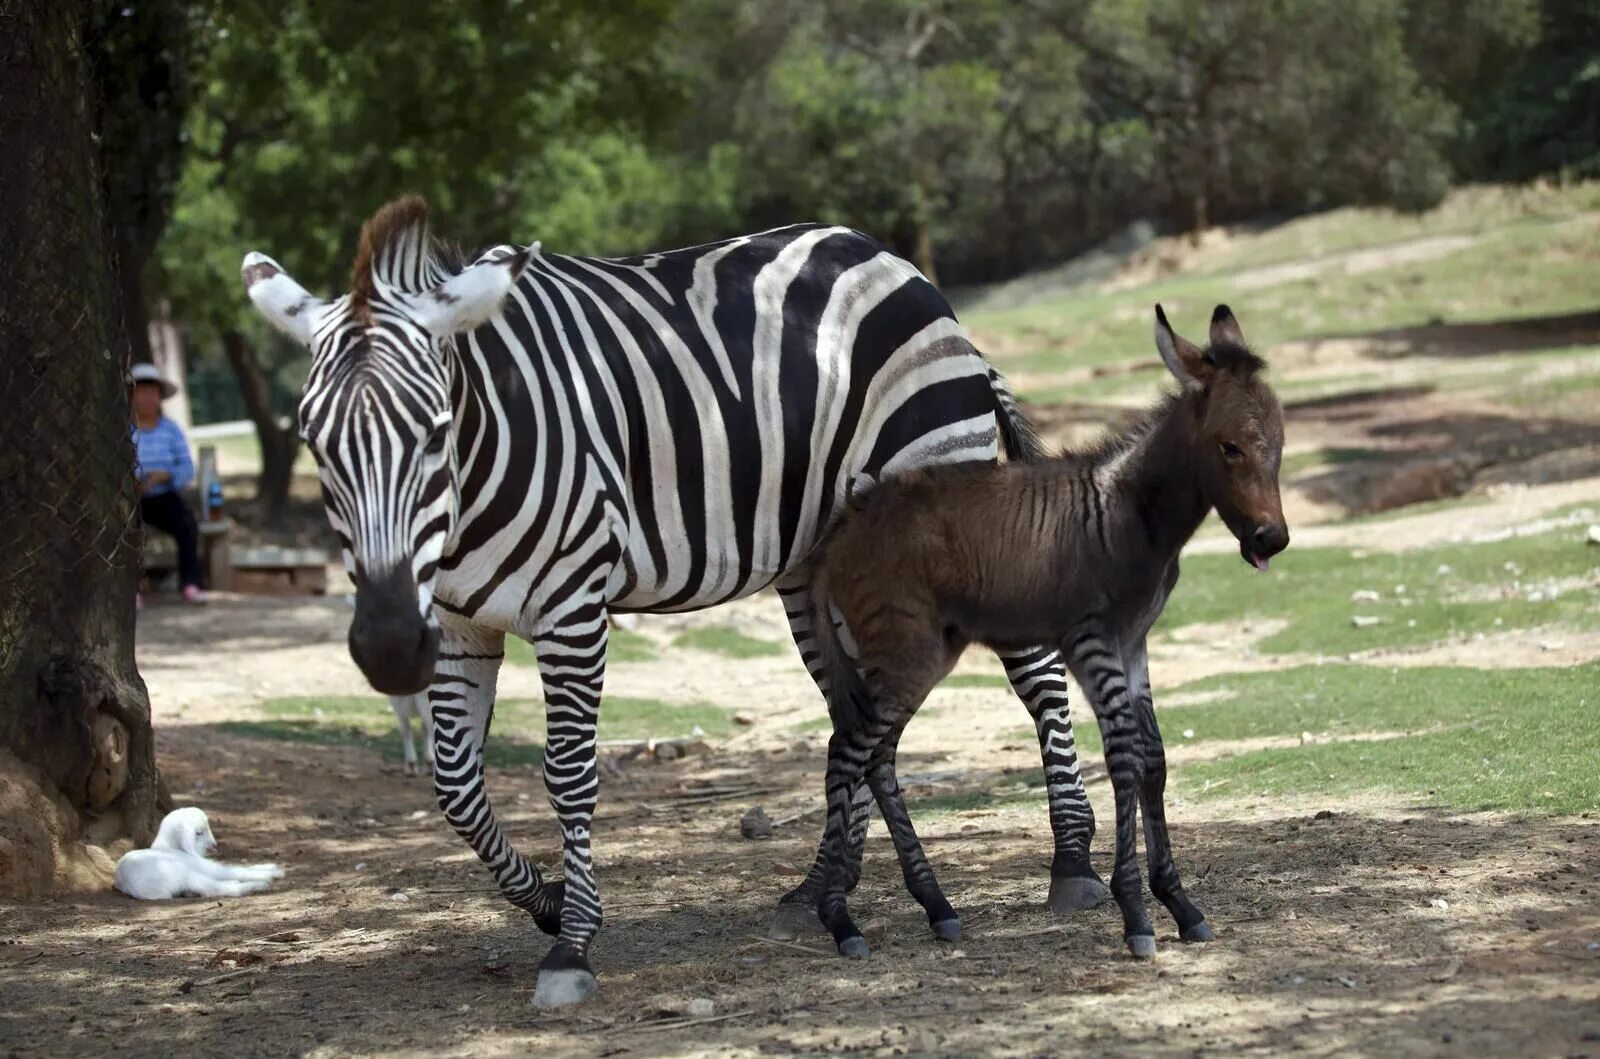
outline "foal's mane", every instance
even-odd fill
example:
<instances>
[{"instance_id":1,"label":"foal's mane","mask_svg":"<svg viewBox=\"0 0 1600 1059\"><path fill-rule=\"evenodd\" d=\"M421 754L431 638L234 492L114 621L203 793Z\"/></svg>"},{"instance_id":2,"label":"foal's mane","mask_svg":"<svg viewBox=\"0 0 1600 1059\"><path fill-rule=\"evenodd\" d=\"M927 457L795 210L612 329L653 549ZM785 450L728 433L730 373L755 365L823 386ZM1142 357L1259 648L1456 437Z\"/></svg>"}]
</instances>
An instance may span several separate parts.
<instances>
[{"instance_id":1,"label":"foal's mane","mask_svg":"<svg viewBox=\"0 0 1600 1059\"><path fill-rule=\"evenodd\" d=\"M351 309L361 318L370 319L371 306L379 297L379 284L408 293L420 293L461 270L465 259L454 244L430 237L428 230L428 205L420 195L409 194L382 205L362 227L351 276Z\"/></svg>"},{"instance_id":2,"label":"foal's mane","mask_svg":"<svg viewBox=\"0 0 1600 1059\"><path fill-rule=\"evenodd\" d=\"M1086 469L1098 468L1134 448L1171 415L1179 404L1195 392L1187 388L1175 392L1166 392L1121 430L1112 432L1084 445L1064 449L1056 459ZM1226 374L1236 377L1240 382L1250 382L1266 368L1265 361L1245 347L1234 343L1223 342L1212 345L1205 350L1204 357L1218 376Z\"/></svg>"}]
</instances>

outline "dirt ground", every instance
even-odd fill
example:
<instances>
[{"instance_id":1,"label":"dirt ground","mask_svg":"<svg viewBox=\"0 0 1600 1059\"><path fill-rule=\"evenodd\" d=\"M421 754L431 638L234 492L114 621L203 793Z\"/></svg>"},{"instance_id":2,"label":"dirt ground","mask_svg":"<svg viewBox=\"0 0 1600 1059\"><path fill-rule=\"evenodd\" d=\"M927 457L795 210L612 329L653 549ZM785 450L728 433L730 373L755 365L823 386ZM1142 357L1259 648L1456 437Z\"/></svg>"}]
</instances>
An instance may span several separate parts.
<instances>
[{"instance_id":1,"label":"dirt ground","mask_svg":"<svg viewBox=\"0 0 1600 1059\"><path fill-rule=\"evenodd\" d=\"M216 727L271 694L362 693L341 641L349 610L340 599L272 602L219 598L203 609L154 605L141 618L139 657L158 708L160 762L178 801L208 808L227 860L282 862L289 875L272 893L240 900L139 904L112 892L0 910L0 1052L12 1055L513 1055L1000 1054L1600 1054L1600 816L1531 820L1381 800L1173 800L1174 842L1190 890L1217 928L1216 944L1184 947L1157 908L1161 955L1149 965L1127 959L1110 905L1058 922L1043 907L1050 846L1047 819L1034 804L922 815L919 828L967 932L957 947L935 941L902 886L888 838L875 826L855 909L876 951L864 964L839 959L822 933L790 945L763 939L774 901L808 863L820 817L804 814L761 842L739 837L738 816L754 804L781 821L820 805L823 735L795 729L823 711L794 658L739 660L675 649L656 662L614 665L608 691L738 705L756 720L703 754L665 763L639 757L606 774L594 846L607 920L593 953L603 993L575 1012L541 1013L528 1000L546 939L499 898L482 868L438 816L426 781L404 776L371 751L241 739ZM1021 709L1002 688L942 689L908 733L902 768L914 793L1017 790L1039 762ZM511 832L536 860L558 864L556 832L537 769L494 771L490 789ZM1153 661L1158 684L1203 674L1219 651L1175 642ZM758 597L717 616L769 639L782 634L777 601ZM1091 760L1090 787L1103 828L1096 861L1108 869L1109 789ZM535 671L507 668L504 695L537 694ZM663 642L692 618L645 618L644 632ZM711 1016L686 1014L695 998L711 1000Z\"/></svg>"},{"instance_id":2,"label":"dirt ground","mask_svg":"<svg viewBox=\"0 0 1600 1059\"><path fill-rule=\"evenodd\" d=\"M840 959L823 933L785 944L765 939L775 900L804 873L820 828L824 708L793 652L746 660L668 646L683 628L714 621L767 640L787 640L778 602L764 595L703 615L642 618L662 657L608 668L607 694L725 705L754 721L679 761L607 758L593 847L607 920L592 953L602 993L574 1011L540 1012L529 1001L547 939L508 905L435 808L430 787L371 750L252 739L224 730L274 696L371 695L343 647L351 610L339 594L323 599L215 598L204 608L152 604L140 617L138 659L156 709L159 763L177 801L208 809L226 861L279 861L289 874L272 892L244 899L143 904L111 892L0 906L0 1056L302 1056L1081 1055L1600 1056L1600 811L1568 818L1461 812L1398 796L1168 799L1175 850L1188 890L1216 928L1215 944L1185 947L1157 905L1158 959L1140 964L1126 957L1114 905L1056 920L1046 909L1050 827L1038 800L951 812L917 811L928 796L1026 792L1040 764L1025 712L1004 688L968 685L937 690L902 742L901 769L931 861L965 925L959 945L936 942L903 886L888 838L875 821L853 910L875 949L864 963ZM1323 340L1278 351L1275 368L1312 376L1354 348L1381 369L1386 388L1289 405L1290 434L1297 450L1356 446L1384 456L1307 473L1285 497L1297 544L1399 550L1508 532L1600 495L1600 430L1593 417L1543 418L1421 385L1440 357L1513 350L1524 336L1482 327ZM1244 620L1151 645L1157 690L1215 673L1307 662L1251 650L1271 624ZM1527 666L1600 659L1600 635L1566 635L1554 654L1537 629L1362 658L1366 663ZM537 768L492 769L489 792L519 848L547 868L559 866L558 835ZM1110 792L1096 755L1084 756L1099 823L1095 865L1109 871ZM1468 492L1484 502L1363 523L1331 519ZM499 684L503 698L538 698L536 670L507 666ZM772 839L743 840L738 818L755 805L780 822ZM1589 314L1561 321L1563 341L1594 343L1599 323ZM1172 746L1172 767L1240 745ZM321 533L308 487L294 539ZM1084 418L1087 410L1063 405L1040 416L1047 427ZM1408 253L1448 254L1454 243L1422 240ZM1357 272L1372 264L1355 251L1336 260ZM1260 268L1246 278L1277 283L1285 276ZM1233 549L1232 541L1202 538L1194 547ZM1388 361L1385 342L1411 351Z\"/></svg>"}]
</instances>

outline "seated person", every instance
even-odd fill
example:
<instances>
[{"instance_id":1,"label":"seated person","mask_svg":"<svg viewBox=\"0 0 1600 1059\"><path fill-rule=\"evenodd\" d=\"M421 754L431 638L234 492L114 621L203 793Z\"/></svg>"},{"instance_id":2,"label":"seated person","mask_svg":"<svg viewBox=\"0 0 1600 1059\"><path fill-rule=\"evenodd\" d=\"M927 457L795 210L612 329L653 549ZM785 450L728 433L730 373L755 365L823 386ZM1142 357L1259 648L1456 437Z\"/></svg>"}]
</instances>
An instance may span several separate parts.
<instances>
[{"instance_id":1,"label":"seated person","mask_svg":"<svg viewBox=\"0 0 1600 1059\"><path fill-rule=\"evenodd\" d=\"M131 428L136 450L136 470L140 491L140 512L143 523L168 533L176 541L183 596L190 603L203 601L197 522L179 492L193 480L195 472L187 441L179 425L161 414L162 400L176 393L176 386L164 377L154 365L141 363L131 368L133 421Z\"/></svg>"}]
</instances>

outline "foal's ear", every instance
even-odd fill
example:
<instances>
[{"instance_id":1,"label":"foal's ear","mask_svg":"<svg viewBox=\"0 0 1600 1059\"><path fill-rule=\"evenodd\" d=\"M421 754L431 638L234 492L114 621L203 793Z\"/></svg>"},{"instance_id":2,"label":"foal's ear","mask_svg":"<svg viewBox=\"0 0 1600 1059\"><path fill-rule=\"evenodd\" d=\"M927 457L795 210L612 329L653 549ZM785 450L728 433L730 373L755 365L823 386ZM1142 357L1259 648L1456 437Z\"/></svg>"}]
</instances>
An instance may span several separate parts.
<instances>
[{"instance_id":1,"label":"foal's ear","mask_svg":"<svg viewBox=\"0 0 1600 1059\"><path fill-rule=\"evenodd\" d=\"M1174 377L1184 384L1202 383L1210 376L1211 366L1202 349L1173 331L1161 307L1158 303L1155 308L1156 319L1154 332L1156 344L1164 362Z\"/></svg>"},{"instance_id":2,"label":"foal's ear","mask_svg":"<svg viewBox=\"0 0 1600 1059\"><path fill-rule=\"evenodd\" d=\"M1214 346L1228 344L1243 348L1248 346L1238 322L1227 305L1219 304L1215 308L1211 322L1209 337L1210 344Z\"/></svg>"}]
</instances>

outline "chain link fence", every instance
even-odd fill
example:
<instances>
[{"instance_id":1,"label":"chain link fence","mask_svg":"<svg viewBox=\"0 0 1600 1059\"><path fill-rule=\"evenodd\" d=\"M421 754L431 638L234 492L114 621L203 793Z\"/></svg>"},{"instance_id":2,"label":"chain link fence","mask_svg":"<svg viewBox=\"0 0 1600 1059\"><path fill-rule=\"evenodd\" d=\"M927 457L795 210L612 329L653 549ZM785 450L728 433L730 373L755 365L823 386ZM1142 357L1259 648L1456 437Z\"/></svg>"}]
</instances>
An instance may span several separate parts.
<instances>
[{"instance_id":1,"label":"chain link fence","mask_svg":"<svg viewBox=\"0 0 1600 1059\"><path fill-rule=\"evenodd\" d=\"M118 607L129 607L140 539L128 403L129 350L112 235L105 201L96 81L84 41L88 4L81 0L0 0L0 254L0 563L0 677L14 677L23 657L106 647L119 654L132 646Z\"/></svg>"}]
</instances>

